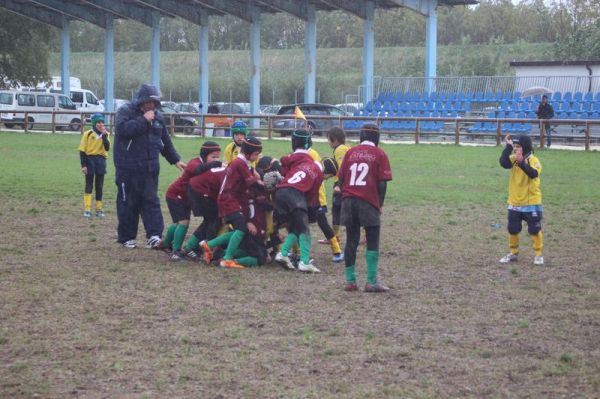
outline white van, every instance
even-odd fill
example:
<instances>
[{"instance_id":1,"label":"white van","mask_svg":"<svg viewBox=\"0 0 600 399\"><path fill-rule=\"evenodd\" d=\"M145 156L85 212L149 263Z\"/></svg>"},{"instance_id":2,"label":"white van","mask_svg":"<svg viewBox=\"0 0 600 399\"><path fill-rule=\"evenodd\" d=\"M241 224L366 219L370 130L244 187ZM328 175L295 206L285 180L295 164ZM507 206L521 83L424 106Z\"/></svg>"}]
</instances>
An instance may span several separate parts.
<instances>
[{"instance_id":1,"label":"white van","mask_svg":"<svg viewBox=\"0 0 600 399\"><path fill-rule=\"evenodd\" d=\"M66 96L61 94L45 92L3 91L0 94L0 120L8 128L13 128L16 124L25 129L25 112L27 112L27 126L29 130L36 124L52 124L52 112L56 112L54 121L58 128L67 127L71 130L76 131L80 129L81 125L80 115L74 114L62 114L57 112L64 111L72 111L76 110L74 103Z\"/></svg>"},{"instance_id":2,"label":"white van","mask_svg":"<svg viewBox=\"0 0 600 399\"><path fill-rule=\"evenodd\" d=\"M88 113L104 112L104 107L99 101L94 93L89 90L83 89L71 89L70 92L70 97L72 101L76 106L78 110Z\"/></svg>"}]
</instances>

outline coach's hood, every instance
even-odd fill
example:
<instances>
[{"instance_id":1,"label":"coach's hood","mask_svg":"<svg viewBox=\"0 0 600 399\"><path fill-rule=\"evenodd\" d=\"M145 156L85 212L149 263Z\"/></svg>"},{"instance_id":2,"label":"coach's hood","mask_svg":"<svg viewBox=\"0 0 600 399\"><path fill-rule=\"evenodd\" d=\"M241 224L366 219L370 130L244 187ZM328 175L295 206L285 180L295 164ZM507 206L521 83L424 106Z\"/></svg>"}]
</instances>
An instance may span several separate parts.
<instances>
[{"instance_id":1,"label":"coach's hood","mask_svg":"<svg viewBox=\"0 0 600 399\"><path fill-rule=\"evenodd\" d=\"M525 156L529 155L533 151L531 138L529 136L525 135L520 135L512 139L514 144L518 144L522 147L523 153L524 157Z\"/></svg>"},{"instance_id":2,"label":"coach's hood","mask_svg":"<svg viewBox=\"0 0 600 399\"><path fill-rule=\"evenodd\" d=\"M160 100L161 102L160 92L155 86L146 84L142 84L139 89L134 98L134 102L137 107L146 102L150 102L151 101L155 102L157 109L161 106Z\"/></svg>"}]
</instances>

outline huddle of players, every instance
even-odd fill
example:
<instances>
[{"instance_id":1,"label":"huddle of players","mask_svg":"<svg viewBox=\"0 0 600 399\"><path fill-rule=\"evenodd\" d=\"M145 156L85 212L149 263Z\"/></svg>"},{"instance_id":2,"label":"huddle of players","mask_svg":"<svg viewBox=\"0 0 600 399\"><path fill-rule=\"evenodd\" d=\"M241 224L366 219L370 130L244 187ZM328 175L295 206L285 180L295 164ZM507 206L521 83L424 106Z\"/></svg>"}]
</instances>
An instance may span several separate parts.
<instances>
[{"instance_id":1,"label":"huddle of players","mask_svg":"<svg viewBox=\"0 0 600 399\"><path fill-rule=\"evenodd\" d=\"M309 223L318 222L332 248L333 261L345 261L346 291L358 291L355 266L361 228L365 229L367 245L366 257L367 279L364 292L384 292L389 289L378 282L377 275L379 251L380 214L385 196L387 181L392 179L389 161L384 151L379 148L379 127L374 124L365 124L360 131L360 144L352 148L345 146L345 136L340 128L334 128L327 134L335 157L315 160L310 130L295 130L291 138L292 152L278 160L265 156L261 157L262 143L255 137L247 135L247 126L238 120L232 127L233 142L224 149L224 163L220 162L221 150L217 143L207 140L201 147L199 157L190 161L182 174L169 187L166 193L166 201L173 222L168 228L160 248L170 253L171 260L202 258L208 264L216 264L222 267L239 269L265 264L270 257L287 269L315 273L320 271L310 257L311 239ZM334 176L333 213L333 228L327 223L323 179ZM204 219L184 245L192 214ZM343 255L339 247L338 234L340 224L346 226L346 243ZM288 230L285 238L280 240L282 228Z\"/></svg>"}]
</instances>

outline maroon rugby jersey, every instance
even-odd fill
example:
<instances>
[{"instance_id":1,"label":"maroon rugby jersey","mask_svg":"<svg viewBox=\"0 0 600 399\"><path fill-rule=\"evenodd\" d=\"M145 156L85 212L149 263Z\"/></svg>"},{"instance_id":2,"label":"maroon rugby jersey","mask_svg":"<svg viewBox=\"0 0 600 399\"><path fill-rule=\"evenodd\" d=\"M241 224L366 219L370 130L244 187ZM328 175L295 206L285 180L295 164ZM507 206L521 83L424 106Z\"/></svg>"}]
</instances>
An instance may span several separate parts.
<instances>
[{"instance_id":1,"label":"maroon rugby jersey","mask_svg":"<svg viewBox=\"0 0 600 399\"><path fill-rule=\"evenodd\" d=\"M318 194L323 178L322 165L317 161L313 160L305 150L297 150L293 153L285 156L281 158L282 173L285 177L277 186L277 188L292 187L304 193L307 201L307 206L320 206Z\"/></svg>"},{"instance_id":2,"label":"maroon rugby jersey","mask_svg":"<svg viewBox=\"0 0 600 399\"><path fill-rule=\"evenodd\" d=\"M252 171L249 163L241 153L227 166L226 173L218 198L219 217L223 217L235 212L242 212L243 208L247 207L248 201L247 189L257 182L257 178Z\"/></svg>"},{"instance_id":3,"label":"maroon rugby jersey","mask_svg":"<svg viewBox=\"0 0 600 399\"><path fill-rule=\"evenodd\" d=\"M343 181L342 190L342 198L351 197L356 197L368 202L378 210L380 201L377 183L380 181L387 181L392 180L392 175L388 157L384 151L373 144L369 142L364 142L359 145L352 148L345 154L342 166L338 172L339 179Z\"/></svg>"},{"instance_id":4,"label":"maroon rugby jersey","mask_svg":"<svg viewBox=\"0 0 600 399\"><path fill-rule=\"evenodd\" d=\"M182 201L187 202L187 190L190 179L194 176L193 172L198 166L202 164L202 160L198 157L189 161L186 167L183 172L168 188L166 193L166 197L178 201Z\"/></svg>"},{"instance_id":5,"label":"maroon rugby jersey","mask_svg":"<svg viewBox=\"0 0 600 399\"><path fill-rule=\"evenodd\" d=\"M189 182L189 187L200 196L205 196L217 201L218 196L226 171L226 167L223 166L210 169L204 173L192 177Z\"/></svg>"}]
</instances>

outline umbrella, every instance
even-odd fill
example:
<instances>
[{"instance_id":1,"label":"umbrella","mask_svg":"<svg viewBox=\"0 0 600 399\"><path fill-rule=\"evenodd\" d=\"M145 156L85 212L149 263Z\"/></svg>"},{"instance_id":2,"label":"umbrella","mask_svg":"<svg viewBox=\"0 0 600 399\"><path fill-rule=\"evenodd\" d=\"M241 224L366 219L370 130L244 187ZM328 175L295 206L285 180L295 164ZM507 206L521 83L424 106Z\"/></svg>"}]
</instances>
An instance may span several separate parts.
<instances>
[{"instance_id":1,"label":"umbrella","mask_svg":"<svg viewBox=\"0 0 600 399\"><path fill-rule=\"evenodd\" d=\"M552 90L545 87L538 86L534 86L527 89L522 92L521 96L524 97L533 96L537 95L552 94L553 92Z\"/></svg>"}]
</instances>

